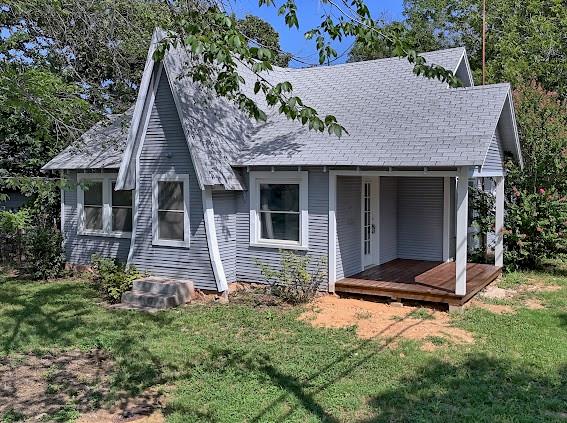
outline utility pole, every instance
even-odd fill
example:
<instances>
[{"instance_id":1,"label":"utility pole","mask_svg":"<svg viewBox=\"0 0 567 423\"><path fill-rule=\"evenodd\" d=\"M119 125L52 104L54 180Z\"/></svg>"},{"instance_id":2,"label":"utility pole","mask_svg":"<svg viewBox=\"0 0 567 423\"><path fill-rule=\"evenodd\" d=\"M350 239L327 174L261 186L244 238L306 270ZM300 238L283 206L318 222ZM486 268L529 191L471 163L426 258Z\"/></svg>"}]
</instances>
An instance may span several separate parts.
<instances>
[{"instance_id":1,"label":"utility pole","mask_svg":"<svg viewBox=\"0 0 567 423\"><path fill-rule=\"evenodd\" d=\"M485 85L486 83L486 0L483 0L483 5L482 28L482 84Z\"/></svg>"}]
</instances>

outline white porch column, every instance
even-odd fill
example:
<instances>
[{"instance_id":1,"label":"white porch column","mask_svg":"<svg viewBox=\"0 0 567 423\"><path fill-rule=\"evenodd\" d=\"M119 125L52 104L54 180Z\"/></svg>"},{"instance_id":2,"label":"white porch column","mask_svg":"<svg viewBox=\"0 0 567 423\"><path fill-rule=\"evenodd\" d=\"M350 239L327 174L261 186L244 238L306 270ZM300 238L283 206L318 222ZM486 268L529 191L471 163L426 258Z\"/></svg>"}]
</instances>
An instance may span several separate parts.
<instances>
[{"instance_id":1,"label":"white porch column","mask_svg":"<svg viewBox=\"0 0 567 423\"><path fill-rule=\"evenodd\" d=\"M337 196L336 192L337 182L337 173L334 171L329 171L329 197L328 201L329 205L328 216L328 280L328 289L331 293L335 292L336 272L336 233L337 229L336 220L336 208Z\"/></svg>"},{"instance_id":2,"label":"white porch column","mask_svg":"<svg viewBox=\"0 0 567 423\"><path fill-rule=\"evenodd\" d=\"M503 265L503 240L504 218L504 176L499 177L495 177L496 188L495 207L495 233L496 237L495 252L495 265L502 267Z\"/></svg>"},{"instance_id":3,"label":"white porch column","mask_svg":"<svg viewBox=\"0 0 567 423\"><path fill-rule=\"evenodd\" d=\"M451 211L452 207L450 199L451 199L451 177L444 177L444 189L443 222L443 261L445 262L449 261L450 255L450 236Z\"/></svg>"},{"instance_id":4,"label":"white porch column","mask_svg":"<svg viewBox=\"0 0 567 423\"><path fill-rule=\"evenodd\" d=\"M456 255L455 259L456 275L456 282L455 295L466 295L466 277L467 255L467 242L468 220L468 167L463 167L458 170L457 187L457 196L456 235Z\"/></svg>"}]
</instances>

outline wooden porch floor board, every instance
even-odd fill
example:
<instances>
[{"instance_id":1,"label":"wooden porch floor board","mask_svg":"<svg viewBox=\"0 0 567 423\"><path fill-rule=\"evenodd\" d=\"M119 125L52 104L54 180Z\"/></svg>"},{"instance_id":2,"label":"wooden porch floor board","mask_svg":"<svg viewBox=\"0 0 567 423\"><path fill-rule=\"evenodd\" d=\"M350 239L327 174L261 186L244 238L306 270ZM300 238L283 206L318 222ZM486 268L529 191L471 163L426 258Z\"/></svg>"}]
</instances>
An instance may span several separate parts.
<instances>
[{"instance_id":1,"label":"wooden porch floor board","mask_svg":"<svg viewBox=\"0 0 567 423\"><path fill-rule=\"evenodd\" d=\"M454 262L447 263L415 260L397 259L384 264L367 269L357 274L336 282L335 287L336 292L342 292L391 297L399 299L406 299L439 302L455 305L461 305L465 303L483 288L496 279L501 274L501 268L491 265L471 263L467 263L467 290L465 296L459 296L454 293L456 280Z\"/></svg>"}]
</instances>

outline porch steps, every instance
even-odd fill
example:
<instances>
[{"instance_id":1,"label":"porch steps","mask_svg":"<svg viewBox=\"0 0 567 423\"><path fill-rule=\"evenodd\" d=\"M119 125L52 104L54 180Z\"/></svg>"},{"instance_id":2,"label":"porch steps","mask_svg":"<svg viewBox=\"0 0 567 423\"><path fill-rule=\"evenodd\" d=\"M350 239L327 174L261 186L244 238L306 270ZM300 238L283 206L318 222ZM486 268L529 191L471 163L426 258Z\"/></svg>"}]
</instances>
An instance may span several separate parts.
<instances>
[{"instance_id":1,"label":"porch steps","mask_svg":"<svg viewBox=\"0 0 567 423\"><path fill-rule=\"evenodd\" d=\"M122 295L120 308L126 308L149 311L158 310L174 307L190 302L194 295L194 287L192 281L184 280L176 280L168 278L156 277L148 277L134 281L132 290L126 292Z\"/></svg>"}]
</instances>

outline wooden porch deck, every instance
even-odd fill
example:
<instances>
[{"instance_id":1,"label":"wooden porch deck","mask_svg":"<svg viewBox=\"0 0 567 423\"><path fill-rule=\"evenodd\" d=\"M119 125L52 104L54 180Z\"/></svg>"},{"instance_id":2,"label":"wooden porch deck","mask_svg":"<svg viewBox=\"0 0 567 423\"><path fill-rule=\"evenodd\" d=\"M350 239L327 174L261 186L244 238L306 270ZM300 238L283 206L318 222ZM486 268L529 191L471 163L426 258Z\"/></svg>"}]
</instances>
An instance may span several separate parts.
<instances>
[{"instance_id":1,"label":"wooden porch deck","mask_svg":"<svg viewBox=\"0 0 567 423\"><path fill-rule=\"evenodd\" d=\"M467 263L467 278L466 295L460 296L455 294L456 279L454 262L438 262L398 259L380 265L372 267L350 277L337 281L335 285L336 292L342 292L389 297L399 300L405 299L446 303L450 305L461 306L471 299L478 292L497 278L501 273L501 268L493 265L471 263Z\"/></svg>"}]
</instances>

